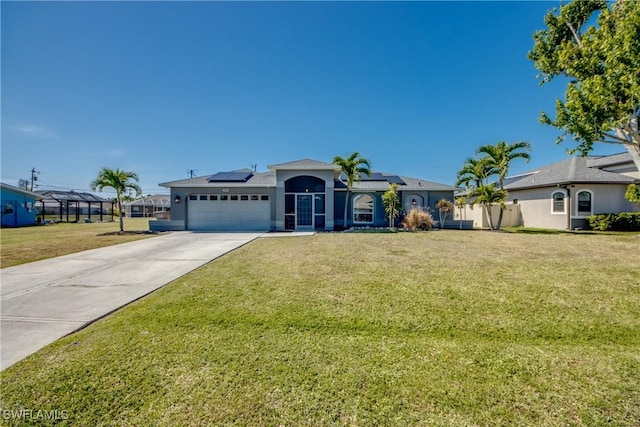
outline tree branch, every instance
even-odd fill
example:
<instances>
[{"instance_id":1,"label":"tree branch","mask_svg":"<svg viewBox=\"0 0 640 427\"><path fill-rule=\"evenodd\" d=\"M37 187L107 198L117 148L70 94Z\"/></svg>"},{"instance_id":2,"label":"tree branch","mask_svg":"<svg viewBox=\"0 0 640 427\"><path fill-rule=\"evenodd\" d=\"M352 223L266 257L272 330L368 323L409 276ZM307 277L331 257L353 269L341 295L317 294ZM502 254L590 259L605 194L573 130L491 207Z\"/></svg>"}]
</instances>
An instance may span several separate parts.
<instances>
[{"instance_id":1,"label":"tree branch","mask_svg":"<svg viewBox=\"0 0 640 427\"><path fill-rule=\"evenodd\" d=\"M572 23L567 22L566 24L572 33L577 44L580 50L582 50L583 47L582 46L581 40L579 35L576 31L571 24Z\"/></svg>"},{"instance_id":2,"label":"tree branch","mask_svg":"<svg viewBox=\"0 0 640 427\"><path fill-rule=\"evenodd\" d=\"M631 140L620 137L617 136L612 134L606 133L602 134L604 136L613 140L613 141L608 140L604 139L599 139L598 142L610 144L616 144L629 145L636 146L640 144L634 142L633 139Z\"/></svg>"}]
</instances>

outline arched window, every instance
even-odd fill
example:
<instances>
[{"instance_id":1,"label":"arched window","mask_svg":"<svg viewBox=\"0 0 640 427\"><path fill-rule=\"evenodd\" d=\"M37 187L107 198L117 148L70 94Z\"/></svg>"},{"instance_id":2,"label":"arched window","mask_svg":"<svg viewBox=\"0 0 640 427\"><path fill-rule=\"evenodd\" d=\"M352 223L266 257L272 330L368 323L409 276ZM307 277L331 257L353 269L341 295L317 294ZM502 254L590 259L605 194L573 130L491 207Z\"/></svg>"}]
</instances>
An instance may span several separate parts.
<instances>
[{"instance_id":1,"label":"arched window","mask_svg":"<svg viewBox=\"0 0 640 427\"><path fill-rule=\"evenodd\" d=\"M565 196L564 192L561 191L557 191L552 194L552 213L565 213Z\"/></svg>"},{"instance_id":2,"label":"arched window","mask_svg":"<svg viewBox=\"0 0 640 427\"><path fill-rule=\"evenodd\" d=\"M325 181L316 177L310 176L299 176L288 179L285 183L285 193L325 193Z\"/></svg>"},{"instance_id":3,"label":"arched window","mask_svg":"<svg viewBox=\"0 0 640 427\"><path fill-rule=\"evenodd\" d=\"M592 215L593 211L593 196L591 191L583 190L577 193L577 216L587 216Z\"/></svg>"},{"instance_id":4,"label":"arched window","mask_svg":"<svg viewBox=\"0 0 640 427\"><path fill-rule=\"evenodd\" d=\"M353 197L353 223L373 223L374 200L372 196L367 194L360 194Z\"/></svg>"}]
</instances>

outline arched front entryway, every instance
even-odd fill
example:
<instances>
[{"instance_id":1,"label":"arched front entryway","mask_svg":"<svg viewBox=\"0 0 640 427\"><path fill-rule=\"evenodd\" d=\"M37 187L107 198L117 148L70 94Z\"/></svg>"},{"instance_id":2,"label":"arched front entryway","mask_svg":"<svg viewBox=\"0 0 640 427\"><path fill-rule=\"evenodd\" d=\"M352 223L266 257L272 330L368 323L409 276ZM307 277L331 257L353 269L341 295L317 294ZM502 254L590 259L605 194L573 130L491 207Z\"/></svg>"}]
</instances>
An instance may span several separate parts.
<instances>
[{"instance_id":1,"label":"arched front entryway","mask_svg":"<svg viewBox=\"0 0 640 427\"><path fill-rule=\"evenodd\" d=\"M325 181L319 178L312 176L296 176L285 181L285 230L325 230L326 203L326 188Z\"/></svg>"},{"instance_id":2,"label":"arched front entryway","mask_svg":"<svg viewBox=\"0 0 640 427\"><path fill-rule=\"evenodd\" d=\"M425 208L425 206L424 197L418 194L410 194L405 198L404 199L404 210L407 212L414 208Z\"/></svg>"}]
</instances>

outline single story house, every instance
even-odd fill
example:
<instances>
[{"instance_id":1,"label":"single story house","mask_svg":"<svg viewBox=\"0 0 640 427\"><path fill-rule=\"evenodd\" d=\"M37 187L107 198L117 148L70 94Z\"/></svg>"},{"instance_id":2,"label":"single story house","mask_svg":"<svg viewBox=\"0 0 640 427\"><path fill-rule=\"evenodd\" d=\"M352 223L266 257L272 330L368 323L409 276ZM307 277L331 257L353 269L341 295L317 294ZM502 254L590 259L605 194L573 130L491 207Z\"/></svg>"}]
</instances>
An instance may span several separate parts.
<instances>
[{"instance_id":1,"label":"single story house","mask_svg":"<svg viewBox=\"0 0 640 427\"><path fill-rule=\"evenodd\" d=\"M632 183L640 183L640 173L627 152L613 155L592 157L573 157L505 179L504 188L509 192L508 203L519 204L520 225L527 227L562 229L589 228L587 217L594 214L640 211L638 206L626 200L624 196L628 185Z\"/></svg>"},{"instance_id":2,"label":"single story house","mask_svg":"<svg viewBox=\"0 0 640 427\"><path fill-rule=\"evenodd\" d=\"M43 197L35 193L12 186L4 183L0 183L0 187L1 195L0 199L1 207L1 227L16 227L34 225L36 224L36 211L35 204L37 200L41 200Z\"/></svg>"},{"instance_id":3,"label":"single story house","mask_svg":"<svg viewBox=\"0 0 640 427\"><path fill-rule=\"evenodd\" d=\"M171 204L169 195L151 195L131 201L123 203L123 208L126 217L154 217L160 219L168 219L169 217L170 208Z\"/></svg>"},{"instance_id":4,"label":"single story house","mask_svg":"<svg viewBox=\"0 0 640 427\"><path fill-rule=\"evenodd\" d=\"M359 226L383 227L389 224L382 201L382 195L394 183L399 185L400 195L404 209L408 211L412 206L427 208L436 213L435 203L441 198L453 200L454 186L391 174L375 172L355 183L349 194L346 225L344 221L345 199L348 193L344 177L338 165L309 159L304 159L268 166L268 172L257 172L250 169L244 169L158 184L170 189L171 219L166 221L150 221L150 229L155 230L271 230L279 231L294 230L331 230Z\"/></svg>"}]
</instances>

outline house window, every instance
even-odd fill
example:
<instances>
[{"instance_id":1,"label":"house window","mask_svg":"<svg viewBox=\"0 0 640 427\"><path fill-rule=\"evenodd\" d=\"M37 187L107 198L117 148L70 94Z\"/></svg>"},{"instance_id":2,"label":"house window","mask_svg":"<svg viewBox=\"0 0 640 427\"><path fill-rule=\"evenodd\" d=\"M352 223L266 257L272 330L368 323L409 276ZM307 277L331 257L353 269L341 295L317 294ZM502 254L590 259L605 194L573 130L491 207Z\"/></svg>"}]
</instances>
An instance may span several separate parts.
<instances>
[{"instance_id":1,"label":"house window","mask_svg":"<svg viewBox=\"0 0 640 427\"><path fill-rule=\"evenodd\" d=\"M251 195L251 201L257 201L259 200L259 196L257 195Z\"/></svg>"},{"instance_id":2,"label":"house window","mask_svg":"<svg viewBox=\"0 0 640 427\"><path fill-rule=\"evenodd\" d=\"M244 201L248 201L249 199L248 195L241 195L240 198L240 200Z\"/></svg>"},{"instance_id":3,"label":"house window","mask_svg":"<svg viewBox=\"0 0 640 427\"><path fill-rule=\"evenodd\" d=\"M211 195L210 197L209 195L209 200L212 201L216 201L218 200L218 196L216 195Z\"/></svg>"},{"instance_id":4,"label":"house window","mask_svg":"<svg viewBox=\"0 0 640 427\"><path fill-rule=\"evenodd\" d=\"M198 195L190 195L189 198L189 200L194 201L198 199L197 196Z\"/></svg>"},{"instance_id":5,"label":"house window","mask_svg":"<svg viewBox=\"0 0 640 427\"><path fill-rule=\"evenodd\" d=\"M220 195L220 200L223 201L227 201L228 199L228 195Z\"/></svg>"},{"instance_id":6,"label":"house window","mask_svg":"<svg viewBox=\"0 0 640 427\"><path fill-rule=\"evenodd\" d=\"M557 191L553 193L552 198L552 212L555 213L565 213L565 195L562 191Z\"/></svg>"},{"instance_id":7,"label":"house window","mask_svg":"<svg viewBox=\"0 0 640 427\"><path fill-rule=\"evenodd\" d=\"M374 201L372 196L367 194L363 194L354 196L353 201L353 219L354 223L373 223L373 215Z\"/></svg>"},{"instance_id":8,"label":"house window","mask_svg":"<svg viewBox=\"0 0 640 427\"><path fill-rule=\"evenodd\" d=\"M577 196L577 215L582 216L588 216L592 214L592 192L584 190L579 192Z\"/></svg>"},{"instance_id":9,"label":"house window","mask_svg":"<svg viewBox=\"0 0 640 427\"><path fill-rule=\"evenodd\" d=\"M208 196L206 195L200 195L199 198L201 200L208 200Z\"/></svg>"},{"instance_id":10,"label":"house window","mask_svg":"<svg viewBox=\"0 0 640 427\"><path fill-rule=\"evenodd\" d=\"M269 196L267 195L261 195L261 200L263 201L267 201L269 200Z\"/></svg>"},{"instance_id":11,"label":"house window","mask_svg":"<svg viewBox=\"0 0 640 427\"><path fill-rule=\"evenodd\" d=\"M237 201L238 199L238 195L231 195L230 198L230 200Z\"/></svg>"}]
</instances>

